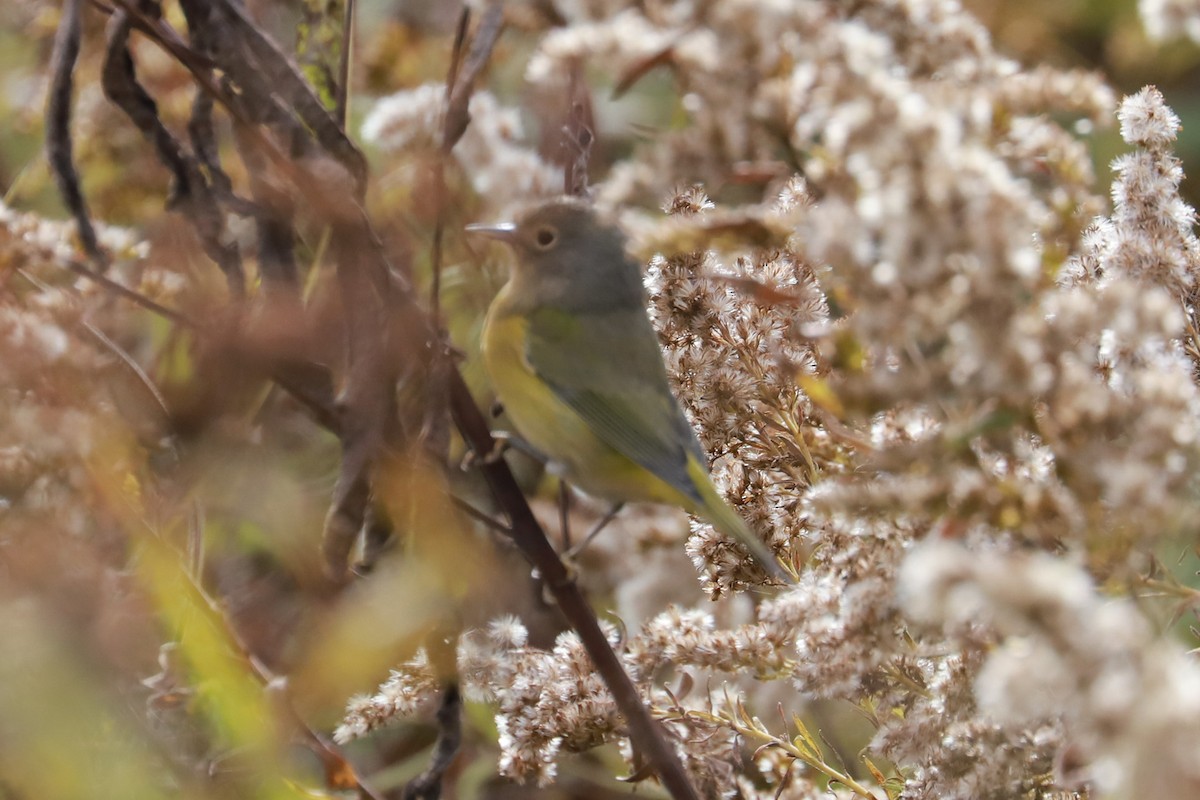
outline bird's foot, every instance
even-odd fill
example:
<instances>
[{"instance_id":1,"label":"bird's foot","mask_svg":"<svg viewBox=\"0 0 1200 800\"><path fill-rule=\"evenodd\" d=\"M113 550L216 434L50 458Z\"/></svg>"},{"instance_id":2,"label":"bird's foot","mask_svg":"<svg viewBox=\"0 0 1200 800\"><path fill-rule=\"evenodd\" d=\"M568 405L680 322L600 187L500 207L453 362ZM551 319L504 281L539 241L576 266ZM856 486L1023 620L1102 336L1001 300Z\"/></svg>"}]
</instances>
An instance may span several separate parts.
<instances>
[{"instance_id":1,"label":"bird's foot","mask_svg":"<svg viewBox=\"0 0 1200 800\"><path fill-rule=\"evenodd\" d=\"M501 460L505 452L511 445L512 436L507 431L495 431L492 435L492 448L481 456L474 450L468 450L459 464L461 471L467 471L481 464L486 465L494 464Z\"/></svg>"}]
</instances>

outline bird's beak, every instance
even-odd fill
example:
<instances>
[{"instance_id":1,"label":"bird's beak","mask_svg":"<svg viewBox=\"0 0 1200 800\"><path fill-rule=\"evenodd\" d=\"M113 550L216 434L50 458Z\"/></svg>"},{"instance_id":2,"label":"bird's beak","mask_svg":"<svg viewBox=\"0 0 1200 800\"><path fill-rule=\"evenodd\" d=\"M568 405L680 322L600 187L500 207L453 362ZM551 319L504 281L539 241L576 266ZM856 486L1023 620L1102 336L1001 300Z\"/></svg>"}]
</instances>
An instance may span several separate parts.
<instances>
[{"instance_id":1,"label":"bird's beak","mask_svg":"<svg viewBox=\"0 0 1200 800\"><path fill-rule=\"evenodd\" d=\"M509 223L485 224L470 224L465 227L465 231L470 234L478 235L511 244L515 239L517 227L515 223L507 222Z\"/></svg>"}]
</instances>

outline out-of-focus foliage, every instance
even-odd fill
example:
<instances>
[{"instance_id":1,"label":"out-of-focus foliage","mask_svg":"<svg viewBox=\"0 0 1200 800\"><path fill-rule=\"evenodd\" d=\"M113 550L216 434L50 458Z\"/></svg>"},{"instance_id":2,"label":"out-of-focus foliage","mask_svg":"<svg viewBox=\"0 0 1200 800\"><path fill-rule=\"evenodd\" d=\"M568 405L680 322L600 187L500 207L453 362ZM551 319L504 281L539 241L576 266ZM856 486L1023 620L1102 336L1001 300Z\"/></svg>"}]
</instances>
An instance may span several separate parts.
<instances>
[{"instance_id":1,"label":"out-of-focus foliage","mask_svg":"<svg viewBox=\"0 0 1200 800\"><path fill-rule=\"evenodd\" d=\"M647 269L648 303L675 383L730 501L801 576L798 587L768 586L740 548L665 509L632 508L577 558L577 575L610 625L609 637L702 791L711 796L946 798L1191 796L1200 792L1195 578L1200 249L1192 233L1200 147L1196 42L1151 39L1133 2L940 2L537 0L506 5L506 27L470 102L471 123L450 154L440 151L457 4L359 2L348 131L371 159L367 208L400 276L426 304L438 268L440 316L470 386L485 407L490 395L475 353L482 315L505 275L501 258L458 236L465 222L503 218L525 201L561 192L570 76L588 86L596 144L586 152L597 205L623 223ZM205 324L177 326L69 269L84 260L40 149L58 2L13 3L0 22L0 698L0 798L392 796L434 757L435 713L453 676L467 693L461 749L445 779L445 797L602 797L629 791L612 776L645 777L616 707L580 646L504 539L454 504L492 512L492 499L445 420L432 413L372 474L372 510L395 530L382 556L349 584L326 576L321 537L342 458L341 441L263 373L254 351L301 352L344 384L342 338L359 308L344 308L318 196L292 195L303 298L281 300L264 279L262 231L251 216L228 215L223 242L238 244L250 275L243 316L184 213L165 207L171 179L140 133L100 90L106 4L83 4L83 51L75 72L73 152L115 281ZM244 9L333 103L344 3L259 1ZM198 88L186 68L138 33L131 54L164 124L184 138ZM244 160L245 132L218 112L220 157L237 193L287 175ZM558 529L553 483L522 453L508 454L548 528ZM398 406L446 410L438 387L414 366L400 381ZM1187 2L1142 2L1149 26L1192 13ZM576 497L568 518L577 538L600 514L590 500ZM187 31L179 6L165 3L166 24Z\"/></svg>"}]
</instances>

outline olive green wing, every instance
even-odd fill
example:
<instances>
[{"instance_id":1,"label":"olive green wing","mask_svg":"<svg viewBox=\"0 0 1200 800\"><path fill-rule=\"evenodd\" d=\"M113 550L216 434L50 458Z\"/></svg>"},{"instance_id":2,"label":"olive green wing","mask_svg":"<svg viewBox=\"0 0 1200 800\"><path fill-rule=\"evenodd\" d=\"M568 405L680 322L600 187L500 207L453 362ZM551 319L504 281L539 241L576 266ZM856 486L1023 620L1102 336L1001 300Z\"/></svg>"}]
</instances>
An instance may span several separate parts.
<instances>
[{"instance_id":1,"label":"olive green wing","mask_svg":"<svg viewBox=\"0 0 1200 800\"><path fill-rule=\"evenodd\" d=\"M688 472L689 455L705 466L707 460L695 434L671 392L656 335L644 311L639 309L582 314L553 309L538 309L529 315L527 358L534 371L551 387L555 394L584 419L596 435L608 445L689 496L701 500L698 490Z\"/></svg>"}]
</instances>

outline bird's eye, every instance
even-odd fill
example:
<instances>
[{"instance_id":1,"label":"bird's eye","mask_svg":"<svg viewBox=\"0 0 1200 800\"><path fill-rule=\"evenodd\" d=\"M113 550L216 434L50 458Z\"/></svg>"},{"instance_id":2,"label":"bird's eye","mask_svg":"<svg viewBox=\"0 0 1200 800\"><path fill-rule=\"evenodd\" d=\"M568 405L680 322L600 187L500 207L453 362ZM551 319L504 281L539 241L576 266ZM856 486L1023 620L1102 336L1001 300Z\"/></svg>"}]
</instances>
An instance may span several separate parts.
<instances>
[{"instance_id":1,"label":"bird's eye","mask_svg":"<svg viewBox=\"0 0 1200 800\"><path fill-rule=\"evenodd\" d=\"M536 231L534 238L536 245L541 249L547 249L554 245L557 239L557 234L554 228L547 226L543 226Z\"/></svg>"}]
</instances>

